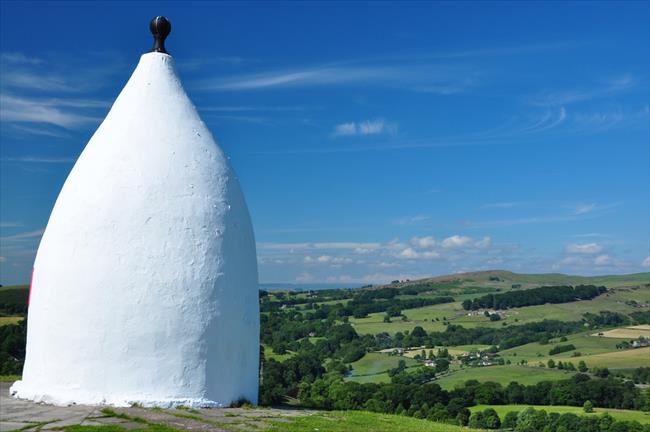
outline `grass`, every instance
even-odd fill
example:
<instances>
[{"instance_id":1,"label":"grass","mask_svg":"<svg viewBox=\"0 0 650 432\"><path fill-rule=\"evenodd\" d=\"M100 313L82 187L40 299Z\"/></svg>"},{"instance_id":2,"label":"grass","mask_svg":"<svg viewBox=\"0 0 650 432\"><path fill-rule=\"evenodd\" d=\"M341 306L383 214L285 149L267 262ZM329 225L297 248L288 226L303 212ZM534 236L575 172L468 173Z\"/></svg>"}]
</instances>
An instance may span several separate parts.
<instances>
[{"instance_id":1,"label":"grass","mask_svg":"<svg viewBox=\"0 0 650 432\"><path fill-rule=\"evenodd\" d=\"M650 347L646 347L644 348L640 348L594 355L577 357L574 362L574 365L581 360L585 361L588 367L607 367L610 369L623 369L636 368L650 365Z\"/></svg>"},{"instance_id":2,"label":"grass","mask_svg":"<svg viewBox=\"0 0 650 432\"><path fill-rule=\"evenodd\" d=\"M14 324L16 324L23 319L25 318L21 316L0 316L0 326Z\"/></svg>"},{"instance_id":3,"label":"grass","mask_svg":"<svg viewBox=\"0 0 650 432\"><path fill-rule=\"evenodd\" d=\"M621 342L615 339L593 336L593 330L590 331L567 336L567 340L562 342L558 339L554 339L548 344L531 343L499 352L501 356L514 362L520 359L525 359L530 361L539 359L544 360L549 358L548 351L556 345L563 345L572 344L576 347L575 351L577 351L584 355L601 354L617 351L616 344ZM576 362L579 358L571 358L574 351L568 351L553 356L554 359L570 360Z\"/></svg>"},{"instance_id":4,"label":"grass","mask_svg":"<svg viewBox=\"0 0 650 432\"><path fill-rule=\"evenodd\" d=\"M500 328L506 325L517 325L549 319L564 321L575 321L581 319L583 314L588 312L597 314L601 311L609 311L627 314L640 310L627 304L626 301L648 302L647 289L639 288L617 288L611 292L600 296L592 300L557 304L548 304L508 309L505 318L499 321L491 321L481 314L477 316L467 316L468 312L463 309L460 301L403 310L403 314L408 317L408 321L403 321L399 318L393 318L391 323L383 323L384 313L374 313L365 318L350 318L350 322L359 334L377 334L383 332L393 334L400 332L410 331L416 326L422 326L427 332L436 331L444 331L446 327L443 323L443 318L447 319L450 323L460 325L467 328L480 327ZM464 296L455 296L456 300L466 297L472 298L480 295L478 294Z\"/></svg>"},{"instance_id":5,"label":"grass","mask_svg":"<svg viewBox=\"0 0 650 432\"><path fill-rule=\"evenodd\" d=\"M504 365L502 366L474 367L461 369L454 371L447 375L435 381L438 384L445 389L451 389L469 380L477 380L481 382L485 382L489 381L496 382L504 386L508 385L510 382L515 381L526 385L535 384L542 381L552 381L566 379L570 377L573 373L566 372L552 369L511 365Z\"/></svg>"},{"instance_id":6,"label":"grass","mask_svg":"<svg viewBox=\"0 0 650 432\"><path fill-rule=\"evenodd\" d=\"M353 381L359 383L390 383L391 379L387 372L380 373L371 375L365 375L357 376L353 375L344 379L347 381Z\"/></svg>"},{"instance_id":7,"label":"grass","mask_svg":"<svg viewBox=\"0 0 650 432\"><path fill-rule=\"evenodd\" d=\"M288 352L284 354L276 354L271 347L265 344L264 345L264 355L265 359L272 359L281 362L286 360L290 358L295 355L295 353L290 351L286 351Z\"/></svg>"},{"instance_id":8,"label":"grass","mask_svg":"<svg viewBox=\"0 0 650 432\"><path fill-rule=\"evenodd\" d=\"M594 413L586 414L581 407L565 406L531 406L536 409L543 409L548 413L554 412L562 414L565 413L573 413L578 415L593 416L600 415L606 412L617 420L624 421L636 421L647 424L650 423L650 413L638 411L604 408L594 408ZM501 419L510 411L521 412L530 405L477 405L479 406L469 407L470 411L481 411L487 408L494 408Z\"/></svg>"},{"instance_id":9,"label":"grass","mask_svg":"<svg viewBox=\"0 0 650 432\"><path fill-rule=\"evenodd\" d=\"M142 428L128 429L118 425L103 425L91 426L75 425L67 426L62 429L66 432L120 432L124 431L135 432L176 432L180 430L169 426L160 424L148 424Z\"/></svg>"},{"instance_id":10,"label":"grass","mask_svg":"<svg viewBox=\"0 0 650 432\"><path fill-rule=\"evenodd\" d=\"M21 379L21 376L19 375L0 375L0 382L13 382L17 381Z\"/></svg>"},{"instance_id":11,"label":"grass","mask_svg":"<svg viewBox=\"0 0 650 432\"><path fill-rule=\"evenodd\" d=\"M603 332L602 337L608 338L631 339L636 339L640 337L650 338L650 326L646 325L641 325L639 326L635 326L619 328L614 329Z\"/></svg>"},{"instance_id":12,"label":"grass","mask_svg":"<svg viewBox=\"0 0 650 432\"><path fill-rule=\"evenodd\" d=\"M292 418L287 422L271 422L271 426L267 431L272 432L312 432L317 431L338 432L361 431L386 432L459 432L468 430L459 426L443 424L404 416L382 414L360 411L333 411L325 413L318 413L307 416Z\"/></svg>"},{"instance_id":13,"label":"grass","mask_svg":"<svg viewBox=\"0 0 650 432\"><path fill-rule=\"evenodd\" d=\"M417 364L417 361L409 358L397 356L392 356L387 354L372 352L374 353L368 353L363 357L355 362L351 363L352 369L352 376L364 376L380 374L398 366L399 361L403 359L406 363L406 366L409 367Z\"/></svg>"}]
</instances>

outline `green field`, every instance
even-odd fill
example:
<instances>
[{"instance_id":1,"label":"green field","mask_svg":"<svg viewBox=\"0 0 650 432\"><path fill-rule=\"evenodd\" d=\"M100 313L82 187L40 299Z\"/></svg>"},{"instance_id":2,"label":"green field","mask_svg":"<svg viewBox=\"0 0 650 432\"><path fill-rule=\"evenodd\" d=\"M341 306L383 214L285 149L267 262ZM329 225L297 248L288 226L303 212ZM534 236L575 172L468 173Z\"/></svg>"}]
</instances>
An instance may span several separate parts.
<instances>
[{"instance_id":1,"label":"green field","mask_svg":"<svg viewBox=\"0 0 650 432\"><path fill-rule=\"evenodd\" d=\"M604 408L594 408L594 413L587 414L581 407L565 406L531 406L538 410L544 409L547 413L553 412L562 414L565 413L571 413L579 415L592 416L596 416L607 412L617 420L624 421L636 421L643 424L650 424L650 413L638 411ZM530 405L477 405L479 406L469 407L470 411L481 411L487 408L493 408L497 413L501 419L510 411L521 412Z\"/></svg>"},{"instance_id":2,"label":"green field","mask_svg":"<svg viewBox=\"0 0 650 432\"><path fill-rule=\"evenodd\" d=\"M515 362L521 359L525 359L530 361L540 359L549 359L548 351L556 345L563 345L572 344L577 348L574 350L579 352L583 355L601 354L610 352L617 351L616 344L621 343L618 339L593 336L594 330L567 336L567 341L563 342L555 339L544 345L537 343L532 343L502 351L500 354L505 358ZM570 351L551 356L555 359L566 359L575 362L581 360L578 358L571 358L574 351Z\"/></svg>"},{"instance_id":3,"label":"green field","mask_svg":"<svg viewBox=\"0 0 650 432\"><path fill-rule=\"evenodd\" d=\"M361 431L384 432L458 432L467 431L467 428L428 421L405 416L382 414L360 411L333 411L294 418L287 421L272 423L274 425L267 431L278 432L312 432L317 431L338 432ZM471 431L479 431L477 428Z\"/></svg>"},{"instance_id":4,"label":"green field","mask_svg":"<svg viewBox=\"0 0 650 432\"><path fill-rule=\"evenodd\" d=\"M477 380L480 382L485 382L489 381L496 382L504 386L513 381L528 385L537 383L543 381L552 381L566 379L571 377L573 373L561 371L554 369L508 365L501 366L473 367L455 370L451 372L447 375L435 381L444 389L453 389L455 386L460 385L469 380Z\"/></svg>"},{"instance_id":5,"label":"green field","mask_svg":"<svg viewBox=\"0 0 650 432\"><path fill-rule=\"evenodd\" d=\"M288 350L286 354L276 354L270 346L264 345L263 344L264 350L264 355L265 359L272 359L280 362L292 357L292 356L296 354Z\"/></svg>"},{"instance_id":6,"label":"green field","mask_svg":"<svg viewBox=\"0 0 650 432\"><path fill-rule=\"evenodd\" d=\"M641 367L643 366L650 367L650 347L644 347L646 348L632 349L628 350L611 352L609 353L578 357L577 361L583 360L589 368L596 367L607 367L610 369L628 369Z\"/></svg>"},{"instance_id":7,"label":"green field","mask_svg":"<svg viewBox=\"0 0 650 432\"><path fill-rule=\"evenodd\" d=\"M388 376L385 372L393 368L397 367L400 360L405 360L407 368L418 364L418 362L409 358L374 352L366 354L363 358L351 364L352 368L351 376L347 379L362 382L383 382L384 378L389 382Z\"/></svg>"},{"instance_id":8,"label":"green field","mask_svg":"<svg viewBox=\"0 0 650 432\"><path fill-rule=\"evenodd\" d=\"M21 316L0 316L0 326L4 325L15 324L25 318Z\"/></svg>"},{"instance_id":9,"label":"green field","mask_svg":"<svg viewBox=\"0 0 650 432\"><path fill-rule=\"evenodd\" d=\"M463 309L460 301L423 307L414 309L407 309L402 311L407 317L408 321L402 321L399 317L393 318L391 323L383 323L385 313L374 313L365 318L350 318L350 322L359 334L377 334L383 332L391 334L412 330L414 326L422 326L427 332L434 331L444 331L446 327L442 322L445 317L448 322L468 328L480 326L484 327L499 328L505 325L517 325L549 319L564 321L576 321L581 319L583 314L588 312L597 314L601 311L619 312L625 314L639 311L639 309L625 303L626 301L649 302L647 289L618 288L612 292L600 296L592 300L557 304L548 304L509 309L505 311L505 318L499 321L491 321L481 313L468 316L470 312ZM470 296L475 298L479 294Z\"/></svg>"}]
</instances>

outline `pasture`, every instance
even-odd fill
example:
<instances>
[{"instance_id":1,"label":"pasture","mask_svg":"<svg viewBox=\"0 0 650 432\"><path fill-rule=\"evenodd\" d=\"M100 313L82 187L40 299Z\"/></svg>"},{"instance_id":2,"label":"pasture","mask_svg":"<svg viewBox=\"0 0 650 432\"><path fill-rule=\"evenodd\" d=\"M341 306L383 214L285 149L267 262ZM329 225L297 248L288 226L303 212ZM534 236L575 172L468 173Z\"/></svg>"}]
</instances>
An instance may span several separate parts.
<instances>
[{"instance_id":1,"label":"pasture","mask_svg":"<svg viewBox=\"0 0 650 432\"><path fill-rule=\"evenodd\" d=\"M601 334L597 333L593 336L599 336L607 338L630 339L638 339L639 337L650 338L650 325L640 325L638 326L622 327L606 331Z\"/></svg>"},{"instance_id":2,"label":"pasture","mask_svg":"<svg viewBox=\"0 0 650 432\"><path fill-rule=\"evenodd\" d=\"M559 414L570 413L583 416L596 416L607 413L617 420L622 421L636 421L643 424L650 424L650 413L639 411L605 408L594 408L594 413L585 413L582 407L566 406L531 406L537 410L544 410L548 413L554 412ZM519 412L523 411L531 405L478 405L469 408L472 412L485 410L487 408L493 408L497 413L502 420L509 411Z\"/></svg>"},{"instance_id":3,"label":"pasture","mask_svg":"<svg viewBox=\"0 0 650 432\"><path fill-rule=\"evenodd\" d=\"M21 316L0 316L0 326L12 324L16 324L23 319L25 318Z\"/></svg>"},{"instance_id":4,"label":"pasture","mask_svg":"<svg viewBox=\"0 0 650 432\"><path fill-rule=\"evenodd\" d=\"M376 352L366 353L365 356L351 364L352 369L351 378L356 378L362 376L369 376L384 373L393 368L397 367L400 360L404 360L408 368L419 363L411 358L397 356Z\"/></svg>"},{"instance_id":5,"label":"pasture","mask_svg":"<svg viewBox=\"0 0 650 432\"><path fill-rule=\"evenodd\" d=\"M573 373L551 369L510 365L502 365L504 366L470 367L456 370L435 381L438 384L443 388L449 390L469 380L476 380L480 382L486 382L490 381L506 386L513 381L528 385L537 383L543 381L552 381L566 379L572 377Z\"/></svg>"}]
</instances>

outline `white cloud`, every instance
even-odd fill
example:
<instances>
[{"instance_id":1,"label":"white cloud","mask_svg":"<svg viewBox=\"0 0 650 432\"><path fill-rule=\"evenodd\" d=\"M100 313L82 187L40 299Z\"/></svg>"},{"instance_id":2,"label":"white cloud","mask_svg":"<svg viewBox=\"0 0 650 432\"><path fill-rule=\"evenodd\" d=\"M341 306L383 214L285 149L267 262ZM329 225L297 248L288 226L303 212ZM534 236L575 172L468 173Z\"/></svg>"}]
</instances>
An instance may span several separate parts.
<instances>
[{"instance_id":1,"label":"white cloud","mask_svg":"<svg viewBox=\"0 0 650 432\"><path fill-rule=\"evenodd\" d=\"M592 203L593 204L580 204L575 207L574 212L577 215L590 213L597 209L597 205Z\"/></svg>"},{"instance_id":2,"label":"white cloud","mask_svg":"<svg viewBox=\"0 0 650 432\"><path fill-rule=\"evenodd\" d=\"M32 98L11 96L7 94L0 94L0 121L10 123L39 123L57 126L67 129L72 129L91 124L95 124L100 122L101 118L75 112L62 108L72 106L68 103L67 105L60 100L43 100Z\"/></svg>"},{"instance_id":3,"label":"white cloud","mask_svg":"<svg viewBox=\"0 0 650 432\"><path fill-rule=\"evenodd\" d=\"M5 52L0 55L0 61L4 63L21 64L26 64L35 65L43 63L43 60L39 59L40 58L29 57L19 52Z\"/></svg>"},{"instance_id":4,"label":"white cloud","mask_svg":"<svg viewBox=\"0 0 650 432\"><path fill-rule=\"evenodd\" d=\"M24 226L20 223L16 222L6 222L2 221L4 222L0 222L0 228L11 228Z\"/></svg>"},{"instance_id":5,"label":"white cloud","mask_svg":"<svg viewBox=\"0 0 650 432\"><path fill-rule=\"evenodd\" d=\"M611 79L602 81L596 84L591 88L578 88L573 90L556 92L547 92L540 94L531 101L533 105L547 106L562 105L588 100L597 99L608 97L625 92L633 88L637 85L638 80L629 74L627 74Z\"/></svg>"},{"instance_id":6,"label":"white cloud","mask_svg":"<svg viewBox=\"0 0 650 432\"><path fill-rule=\"evenodd\" d=\"M642 261L641 265L646 268L650 268L650 256L648 256Z\"/></svg>"},{"instance_id":7,"label":"white cloud","mask_svg":"<svg viewBox=\"0 0 650 432\"><path fill-rule=\"evenodd\" d=\"M357 128L355 122L350 122L352 123L346 123L340 124L335 126L334 133L335 136L345 136L356 135L357 133Z\"/></svg>"},{"instance_id":8,"label":"white cloud","mask_svg":"<svg viewBox=\"0 0 650 432\"><path fill-rule=\"evenodd\" d=\"M413 225L430 220L431 218L430 216L426 215L414 215L416 216L412 216L401 218L395 221L395 224L400 225Z\"/></svg>"},{"instance_id":9,"label":"white cloud","mask_svg":"<svg viewBox=\"0 0 650 432\"><path fill-rule=\"evenodd\" d=\"M387 122L383 119L377 119L373 120L366 120L358 123L350 122L339 124L334 127L333 136L364 136L384 134L391 134L397 132L397 124Z\"/></svg>"},{"instance_id":10,"label":"white cloud","mask_svg":"<svg viewBox=\"0 0 650 432\"><path fill-rule=\"evenodd\" d=\"M315 280L314 276L310 273L306 272L302 272L300 275L295 278L295 281L298 282L304 283L308 282L312 282Z\"/></svg>"},{"instance_id":11,"label":"white cloud","mask_svg":"<svg viewBox=\"0 0 650 432\"><path fill-rule=\"evenodd\" d=\"M576 254L595 254L599 253L603 250L602 246L596 243L589 243L583 244L574 243L566 245L565 250L567 253Z\"/></svg>"},{"instance_id":12,"label":"white cloud","mask_svg":"<svg viewBox=\"0 0 650 432\"><path fill-rule=\"evenodd\" d=\"M419 254L413 248L409 247L401 251L398 256L403 258L410 259L414 259L419 257Z\"/></svg>"},{"instance_id":13,"label":"white cloud","mask_svg":"<svg viewBox=\"0 0 650 432\"><path fill-rule=\"evenodd\" d=\"M491 238L486 236L483 239L478 241L474 243L474 246L479 249L488 249L491 245L492 241Z\"/></svg>"},{"instance_id":14,"label":"white cloud","mask_svg":"<svg viewBox=\"0 0 650 432\"><path fill-rule=\"evenodd\" d=\"M420 237L414 236L410 241L411 244L416 247L421 248L431 248L435 246L436 245L436 241L435 240L432 236Z\"/></svg>"},{"instance_id":15,"label":"white cloud","mask_svg":"<svg viewBox=\"0 0 650 432\"><path fill-rule=\"evenodd\" d=\"M452 236L447 238L442 241L442 246L445 248L456 248L463 247L471 243L472 239L470 237L457 235Z\"/></svg>"},{"instance_id":16,"label":"white cloud","mask_svg":"<svg viewBox=\"0 0 650 432\"><path fill-rule=\"evenodd\" d=\"M43 157L27 156L22 157L8 157L0 159L3 162L33 163L46 163L50 164L55 163L73 163L77 160L75 158L59 157Z\"/></svg>"},{"instance_id":17,"label":"white cloud","mask_svg":"<svg viewBox=\"0 0 650 432\"><path fill-rule=\"evenodd\" d=\"M434 259L439 257L441 255L437 252L432 250L426 251L417 251L410 247L408 247L403 250L397 255L399 258L410 259Z\"/></svg>"},{"instance_id":18,"label":"white cloud","mask_svg":"<svg viewBox=\"0 0 650 432\"><path fill-rule=\"evenodd\" d=\"M603 254L598 256L594 259L594 264L598 266L605 266L611 264L612 262L611 258L607 255Z\"/></svg>"},{"instance_id":19,"label":"white cloud","mask_svg":"<svg viewBox=\"0 0 650 432\"><path fill-rule=\"evenodd\" d=\"M0 237L0 240L6 241L17 240L17 241L22 240L37 238L42 236L45 230L42 229L38 230L20 233L14 235L2 237Z\"/></svg>"}]
</instances>

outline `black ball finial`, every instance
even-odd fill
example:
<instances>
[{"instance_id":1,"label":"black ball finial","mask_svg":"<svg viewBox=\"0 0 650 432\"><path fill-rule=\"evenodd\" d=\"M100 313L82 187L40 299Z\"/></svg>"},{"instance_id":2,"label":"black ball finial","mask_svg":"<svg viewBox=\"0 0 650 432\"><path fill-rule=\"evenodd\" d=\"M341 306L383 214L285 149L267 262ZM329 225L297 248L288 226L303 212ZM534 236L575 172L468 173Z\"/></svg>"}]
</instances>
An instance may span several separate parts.
<instances>
[{"instance_id":1,"label":"black ball finial","mask_svg":"<svg viewBox=\"0 0 650 432\"><path fill-rule=\"evenodd\" d=\"M154 44L151 52L167 53L165 46L165 41L166 37L170 34L171 30L171 24L169 20L163 16L156 16L151 20L150 25L150 30L154 38Z\"/></svg>"}]
</instances>

